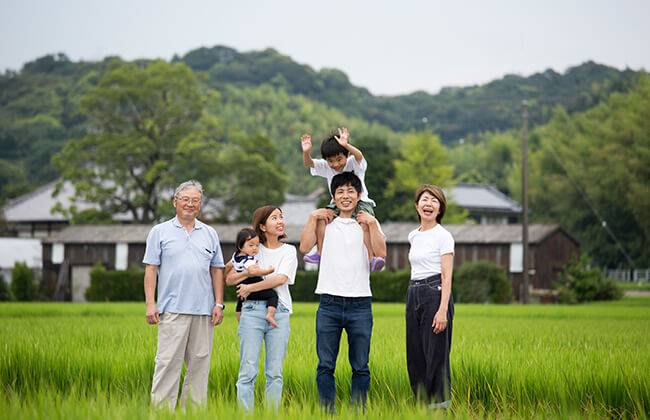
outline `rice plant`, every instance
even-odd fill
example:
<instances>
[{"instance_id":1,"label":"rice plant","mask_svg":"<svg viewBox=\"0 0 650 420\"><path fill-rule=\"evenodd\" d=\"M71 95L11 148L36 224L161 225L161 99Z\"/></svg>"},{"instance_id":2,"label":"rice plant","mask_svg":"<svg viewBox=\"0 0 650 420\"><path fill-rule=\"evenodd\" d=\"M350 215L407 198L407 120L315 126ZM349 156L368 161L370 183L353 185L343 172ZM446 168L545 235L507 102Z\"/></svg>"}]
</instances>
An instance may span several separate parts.
<instances>
[{"instance_id":1,"label":"rice plant","mask_svg":"<svg viewBox=\"0 0 650 420\"><path fill-rule=\"evenodd\" d=\"M450 414L457 418L533 418L594 416L601 417L646 418L650 409L650 298L629 298L619 302L572 306L550 305L456 305L452 348L453 408L448 412L431 412L415 403L408 383L405 355L404 306L400 304L373 304L374 324L370 361L371 379L367 417L383 419L443 417ZM147 325L144 319L144 305L140 303L112 304L5 303L0 305L0 381L4 398L0 398L0 410L5 418L162 418L181 415L187 418L244 416L236 402L235 384L239 365L237 323L233 313L227 314L224 324L215 329L208 402L205 407L191 407L175 414L155 411L148 401L156 348L156 327ZM316 303L296 303L291 320L291 335L284 367L284 400L277 418L328 418L318 410L316 384L315 321ZM344 334L336 371L338 418L357 418L359 413L348 405L351 372L347 359L347 345ZM256 387L258 407L254 416L277 417L263 408L263 374L258 376Z\"/></svg>"}]
</instances>

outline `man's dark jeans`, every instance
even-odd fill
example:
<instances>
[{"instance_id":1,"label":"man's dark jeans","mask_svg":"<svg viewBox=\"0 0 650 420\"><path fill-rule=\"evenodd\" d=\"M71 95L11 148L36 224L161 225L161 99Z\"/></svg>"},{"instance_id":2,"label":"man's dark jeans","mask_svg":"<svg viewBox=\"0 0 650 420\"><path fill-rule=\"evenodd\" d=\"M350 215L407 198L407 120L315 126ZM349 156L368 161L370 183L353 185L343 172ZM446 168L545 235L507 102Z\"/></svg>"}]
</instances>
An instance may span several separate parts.
<instances>
[{"instance_id":1,"label":"man's dark jeans","mask_svg":"<svg viewBox=\"0 0 650 420\"><path fill-rule=\"evenodd\" d=\"M370 371L368 366L371 337L373 321L371 297L342 297L323 294L321 296L316 318L316 337L317 353L319 360L316 377L320 403L323 408L329 411L333 411L336 394L334 374L342 330L345 329L348 337L349 351L349 362L352 368L351 389L351 403L365 405L370 383Z\"/></svg>"}]
</instances>

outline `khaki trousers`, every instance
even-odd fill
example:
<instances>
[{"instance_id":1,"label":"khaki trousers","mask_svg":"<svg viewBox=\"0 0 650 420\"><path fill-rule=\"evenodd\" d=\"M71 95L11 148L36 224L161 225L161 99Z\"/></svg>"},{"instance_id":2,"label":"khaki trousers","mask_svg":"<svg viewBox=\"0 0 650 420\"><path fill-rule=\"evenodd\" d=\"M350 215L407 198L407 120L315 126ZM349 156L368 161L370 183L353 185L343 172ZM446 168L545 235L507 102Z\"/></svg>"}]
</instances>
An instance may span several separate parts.
<instances>
[{"instance_id":1,"label":"khaki trousers","mask_svg":"<svg viewBox=\"0 0 650 420\"><path fill-rule=\"evenodd\" d=\"M176 406L182 363L185 362L186 370L181 397L181 406L185 406L188 397L195 403L201 404L207 400L207 389L214 328L209 315L188 315L165 312L161 315L158 327L158 340L151 394L151 399L153 404L160 407L165 403L172 411Z\"/></svg>"}]
</instances>

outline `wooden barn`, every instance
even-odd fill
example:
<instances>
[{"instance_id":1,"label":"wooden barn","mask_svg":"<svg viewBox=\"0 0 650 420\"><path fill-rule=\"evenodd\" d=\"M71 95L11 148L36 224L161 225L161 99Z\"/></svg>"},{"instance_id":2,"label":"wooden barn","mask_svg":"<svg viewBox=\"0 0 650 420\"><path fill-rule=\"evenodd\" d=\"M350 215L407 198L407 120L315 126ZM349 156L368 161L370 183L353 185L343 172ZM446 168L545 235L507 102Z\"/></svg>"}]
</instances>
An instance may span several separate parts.
<instances>
[{"instance_id":1,"label":"wooden barn","mask_svg":"<svg viewBox=\"0 0 650 420\"><path fill-rule=\"evenodd\" d=\"M145 241L151 225L96 225L92 226L70 226L50 237L43 239L43 280L59 300L85 301L84 293L90 283L89 272L95 263L100 262L108 269L125 269L130 266L141 266L145 248ZM456 248L454 263L456 268L467 262L487 260L500 264L507 270L516 298L521 295L522 270L523 264L522 258L521 225L501 224L497 225L445 225L455 238ZM557 224L534 224L529 226L530 250L530 286L534 289L551 289L558 274L574 255L579 255L579 243ZM409 223L384 223L382 228L387 238L387 265L389 269L402 269L408 266L408 233L417 226ZM232 255L236 233L246 225L213 225L219 236L226 262ZM303 226L287 226L288 242L297 246ZM298 269L313 268L305 266L300 255Z\"/></svg>"}]
</instances>

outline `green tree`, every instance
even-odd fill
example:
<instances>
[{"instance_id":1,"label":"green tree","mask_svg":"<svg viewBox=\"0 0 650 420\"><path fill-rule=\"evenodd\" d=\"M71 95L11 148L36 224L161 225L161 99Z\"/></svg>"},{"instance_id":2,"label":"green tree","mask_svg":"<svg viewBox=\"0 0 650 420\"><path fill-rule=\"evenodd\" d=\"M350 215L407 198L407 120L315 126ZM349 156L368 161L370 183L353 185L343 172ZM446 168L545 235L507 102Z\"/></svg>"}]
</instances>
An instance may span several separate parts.
<instances>
[{"instance_id":1,"label":"green tree","mask_svg":"<svg viewBox=\"0 0 650 420\"><path fill-rule=\"evenodd\" d=\"M178 143L195 130L208 98L200 92L197 80L189 68L182 64L171 65L161 60L153 61L143 68L133 63L123 64L116 60L107 74L82 100L82 109L87 115L91 128L83 139L68 142L62 152L54 156L53 163L61 173L63 179L73 182L78 197L86 201L98 203L102 210L107 210L112 214L122 212L130 213L137 222L150 222L156 219L161 195L170 191L179 178L176 168L179 156Z\"/></svg>"},{"instance_id":2,"label":"green tree","mask_svg":"<svg viewBox=\"0 0 650 420\"><path fill-rule=\"evenodd\" d=\"M4 277L0 272L0 301L9 301L11 300L11 296L8 286L7 288L7 284L5 281Z\"/></svg>"},{"instance_id":3,"label":"green tree","mask_svg":"<svg viewBox=\"0 0 650 420\"><path fill-rule=\"evenodd\" d=\"M148 223L169 215L171 211L171 193L178 182L191 178L202 180L206 186L205 195L222 199L225 207L221 213L229 215L228 220L241 220L251 204L251 198L282 204L286 183L275 163L275 148L270 153L270 143L259 138L245 140L236 129L229 132L222 127L219 120L207 111L218 107L218 94L213 91L202 92L198 81L189 68L182 63L170 65L160 59L141 66L134 63L125 64L115 61L106 75L82 100L82 109L93 127L83 139L70 141L54 159L55 166L61 171L63 179L73 182L78 199L99 204L99 211L92 214L76 215L71 205L70 216L80 223L105 219L106 214L130 213L137 222ZM238 195L228 194L223 182L211 182L210 179L229 180L228 188L234 189ZM66 211L60 204L56 210Z\"/></svg>"},{"instance_id":4,"label":"green tree","mask_svg":"<svg viewBox=\"0 0 650 420\"><path fill-rule=\"evenodd\" d=\"M356 145L362 152L368 164L368 168L365 175L365 183L370 197L376 202L375 213L376 218L381 221L388 220L389 216L388 212L390 208L385 198L390 180L394 178L395 172L394 161L397 155L389 146L386 139L374 137L362 137L357 140Z\"/></svg>"},{"instance_id":5,"label":"green tree","mask_svg":"<svg viewBox=\"0 0 650 420\"><path fill-rule=\"evenodd\" d=\"M279 169L275 162L277 152L273 143L267 137L256 135L241 140L237 143L230 144L222 150L218 160L219 176L213 178L209 186L219 195L223 205L217 210L216 221L250 223L254 210L264 205L275 205L280 206L284 201L289 179Z\"/></svg>"},{"instance_id":6,"label":"green tree","mask_svg":"<svg viewBox=\"0 0 650 420\"><path fill-rule=\"evenodd\" d=\"M583 114L569 115L561 108L557 108L550 123L535 130L539 145L531 149L529 173L529 196L534 220L559 222L577 237L584 251L602 266L630 266L626 258L607 230L614 233L636 265L644 267L650 265L650 183L650 81L650 77L646 75L629 95L613 94L609 100ZM511 179L514 195L520 197L520 169L516 168ZM606 221L605 227L596 215L595 211Z\"/></svg>"},{"instance_id":7,"label":"green tree","mask_svg":"<svg viewBox=\"0 0 650 420\"><path fill-rule=\"evenodd\" d=\"M453 167L449 165L449 156L445 147L441 145L438 136L427 132L408 135L404 140L400 156L394 161L395 175L389 182L387 187L386 202L390 207L388 212L391 220L398 221L411 221L415 218L414 195L418 188L423 184L429 184L436 185L449 191L455 183L453 177ZM447 223L463 223L467 215L467 211L458 207L447 193L447 210L443 220Z\"/></svg>"},{"instance_id":8,"label":"green tree","mask_svg":"<svg viewBox=\"0 0 650 420\"><path fill-rule=\"evenodd\" d=\"M506 194L510 194L508 179L513 169L514 165L521 161L521 149L518 134L512 131L507 132L485 133L477 136L474 142L468 139L450 150L450 160L454 170L454 176L459 182L492 184Z\"/></svg>"},{"instance_id":9,"label":"green tree","mask_svg":"<svg viewBox=\"0 0 650 420\"><path fill-rule=\"evenodd\" d=\"M34 281L34 272L28 267L26 263L17 261L14 265L12 272L11 287L11 291L15 300L22 301L29 301L33 300L35 292Z\"/></svg>"},{"instance_id":10,"label":"green tree","mask_svg":"<svg viewBox=\"0 0 650 420\"><path fill-rule=\"evenodd\" d=\"M33 188L26 179L23 167L20 163L15 163L5 159L0 159L0 203L4 203L7 200L29 192Z\"/></svg>"}]
</instances>

